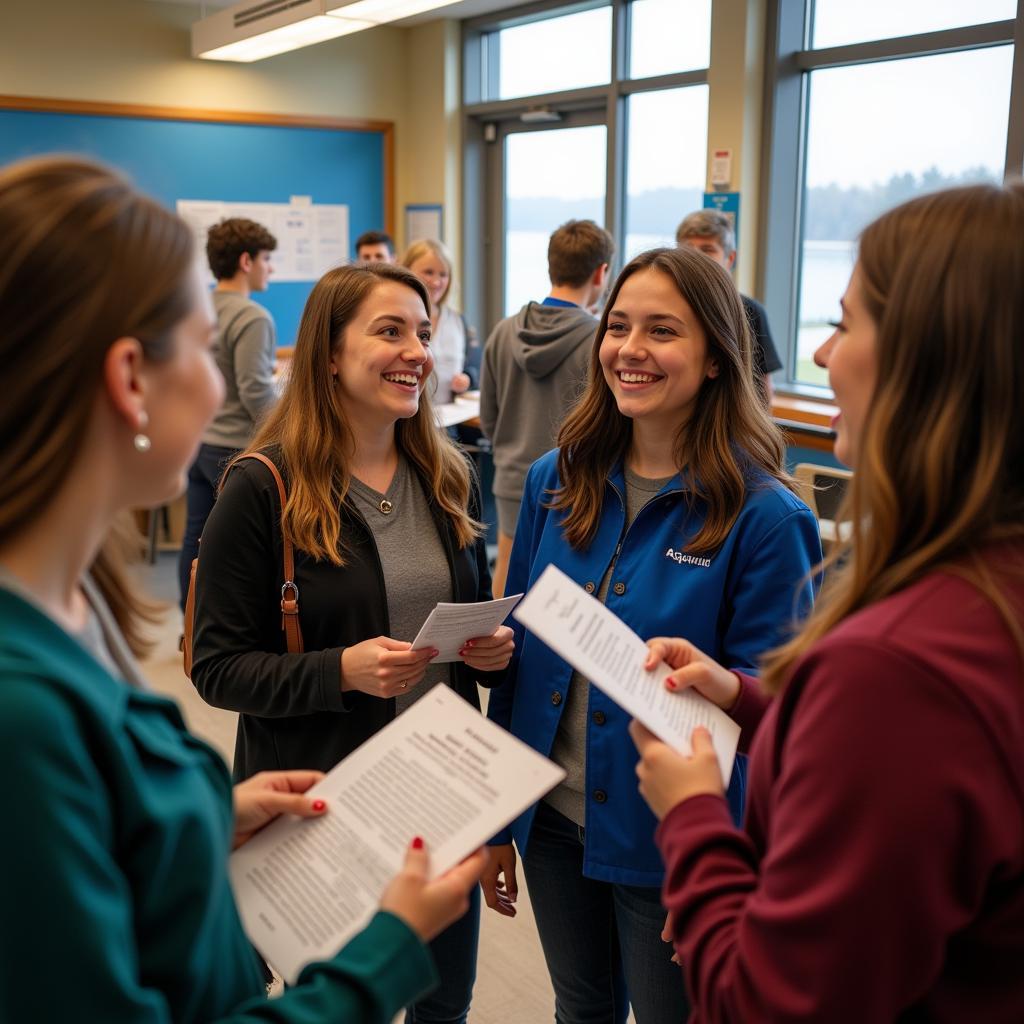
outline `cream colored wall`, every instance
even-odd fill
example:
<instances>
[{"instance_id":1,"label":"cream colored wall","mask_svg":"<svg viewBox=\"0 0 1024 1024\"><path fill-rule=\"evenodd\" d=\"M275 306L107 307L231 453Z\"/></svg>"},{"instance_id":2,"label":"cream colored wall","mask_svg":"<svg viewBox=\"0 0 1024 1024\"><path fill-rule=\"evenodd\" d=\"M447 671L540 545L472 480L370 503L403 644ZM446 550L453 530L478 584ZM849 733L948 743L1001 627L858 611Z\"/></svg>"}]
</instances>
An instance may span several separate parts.
<instances>
[{"instance_id":1,"label":"cream colored wall","mask_svg":"<svg viewBox=\"0 0 1024 1024\"><path fill-rule=\"evenodd\" d=\"M711 153L716 149L732 149L732 190L741 192L740 229L737 274L737 286L747 295L753 291L757 268L756 253L760 167L763 115L763 64L765 21L765 0L713 0L711 65L709 69L709 160L707 188L711 190L710 175Z\"/></svg>"},{"instance_id":2,"label":"cream colored wall","mask_svg":"<svg viewBox=\"0 0 1024 1024\"><path fill-rule=\"evenodd\" d=\"M0 93L198 108L389 119L398 121L405 98L403 66L405 31L386 26L251 64L192 60L188 27L198 14L200 5L163 3L140 0L48 0L44 8L22 3L5 8L0 43Z\"/></svg>"},{"instance_id":3,"label":"cream colored wall","mask_svg":"<svg viewBox=\"0 0 1024 1024\"><path fill-rule=\"evenodd\" d=\"M5 7L0 42L0 94L205 109L390 120L396 124L396 229L401 237L404 205L410 202L444 202L448 238L457 239L459 201L458 120L458 24L439 21L407 29L384 26L248 65L195 60L190 57L189 26L200 6L135 0L48 0L44 15L26 3Z\"/></svg>"},{"instance_id":4,"label":"cream colored wall","mask_svg":"<svg viewBox=\"0 0 1024 1024\"><path fill-rule=\"evenodd\" d=\"M406 29L406 64L408 104L402 122L403 128L398 146L398 191L404 203L442 203L444 210L444 236L458 263L461 214L461 183L462 179L460 95L461 31L459 22L451 20L436 20ZM400 247L414 240L405 237L404 222L397 225ZM452 295L453 305L459 305L458 282L461 275L457 273ZM405 221L400 207L400 221Z\"/></svg>"}]
</instances>

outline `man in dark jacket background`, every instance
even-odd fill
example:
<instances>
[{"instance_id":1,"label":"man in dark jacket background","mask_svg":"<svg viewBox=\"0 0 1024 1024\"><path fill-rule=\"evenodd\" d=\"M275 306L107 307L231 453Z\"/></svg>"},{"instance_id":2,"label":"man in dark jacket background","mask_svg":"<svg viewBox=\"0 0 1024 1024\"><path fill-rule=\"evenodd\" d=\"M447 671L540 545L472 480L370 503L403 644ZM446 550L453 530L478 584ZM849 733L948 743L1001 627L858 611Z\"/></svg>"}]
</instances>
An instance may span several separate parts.
<instances>
[{"instance_id":1,"label":"man in dark jacket background","mask_svg":"<svg viewBox=\"0 0 1024 1024\"><path fill-rule=\"evenodd\" d=\"M554 446L558 428L585 385L598 320L590 312L604 291L614 243L610 234L591 220L569 220L552 234L547 252L551 293L541 302L528 302L518 313L498 322L485 343L482 368L480 418L483 432L491 440L495 470L493 489L498 516L498 556L493 578L494 596L502 595L526 474L533 462Z\"/></svg>"}]
</instances>

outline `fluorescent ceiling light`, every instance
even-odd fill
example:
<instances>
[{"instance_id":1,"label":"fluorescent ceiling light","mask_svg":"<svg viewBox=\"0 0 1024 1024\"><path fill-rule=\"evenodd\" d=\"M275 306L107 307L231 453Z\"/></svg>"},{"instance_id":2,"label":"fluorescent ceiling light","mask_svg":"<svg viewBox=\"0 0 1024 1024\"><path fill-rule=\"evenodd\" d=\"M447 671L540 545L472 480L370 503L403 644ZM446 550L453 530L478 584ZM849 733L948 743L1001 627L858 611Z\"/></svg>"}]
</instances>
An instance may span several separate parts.
<instances>
[{"instance_id":1,"label":"fluorescent ceiling light","mask_svg":"<svg viewBox=\"0 0 1024 1024\"><path fill-rule=\"evenodd\" d=\"M375 23L369 20L325 16L323 0L247 0L194 23L192 27L192 56L213 60L251 62L372 27Z\"/></svg>"},{"instance_id":2,"label":"fluorescent ceiling light","mask_svg":"<svg viewBox=\"0 0 1024 1024\"><path fill-rule=\"evenodd\" d=\"M362 19L377 24L391 22L448 6L459 0L353 0L349 3L338 0L326 0L326 12L330 17Z\"/></svg>"}]
</instances>

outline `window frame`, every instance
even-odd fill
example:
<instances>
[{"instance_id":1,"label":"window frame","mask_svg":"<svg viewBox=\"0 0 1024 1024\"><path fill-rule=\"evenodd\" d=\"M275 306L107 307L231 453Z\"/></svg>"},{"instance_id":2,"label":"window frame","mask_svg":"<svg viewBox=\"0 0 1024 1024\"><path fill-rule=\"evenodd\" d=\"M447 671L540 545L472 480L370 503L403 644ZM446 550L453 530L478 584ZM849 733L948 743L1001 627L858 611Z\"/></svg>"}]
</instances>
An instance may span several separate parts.
<instances>
[{"instance_id":1,"label":"window frame","mask_svg":"<svg viewBox=\"0 0 1024 1024\"><path fill-rule=\"evenodd\" d=\"M807 49L815 0L768 0L765 38L764 129L761 167L757 286L768 312L783 363L784 380L777 382L778 393L827 400L833 397L830 388L796 381L801 254L805 193L810 74L814 71L1014 44L1004 178L1024 174L1024 0L1019 0L1015 19L816 49Z\"/></svg>"},{"instance_id":2,"label":"window frame","mask_svg":"<svg viewBox=\"0 0 1024 1024\"><path fill-rule=\"evenodd\" d=\"M507 124L531 110L548 109L563 115L562 128L595 116L607 127L605 227L616 240L617 249L613 271L620 266L625 237L627 172L628 98L638 93L709 84L709 68L635 79L630 77L630 0L541 0L462 22L462 89L463 101L463 307L469 319L483 329L504 316L504 246L505 232L503 196L499 187L503 139L508 133ZM606 84L509 99L497 99L500 58L492 41L501 29L602 7L611 7L612 21L610 81Z\"/></svg>"}]
</instances>

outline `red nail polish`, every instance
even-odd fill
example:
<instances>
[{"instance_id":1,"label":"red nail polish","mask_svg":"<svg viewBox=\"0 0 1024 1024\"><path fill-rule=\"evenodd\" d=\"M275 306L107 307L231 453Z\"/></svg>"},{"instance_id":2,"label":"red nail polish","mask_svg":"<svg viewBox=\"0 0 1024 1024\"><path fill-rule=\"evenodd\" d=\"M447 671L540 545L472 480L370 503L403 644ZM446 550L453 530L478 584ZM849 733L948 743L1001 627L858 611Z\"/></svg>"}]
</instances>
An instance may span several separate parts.
<instances>
[{"instance_id":1,"label":"red nail polish","mask_svg":"<svg viewBox=\"0 0 1024 1024\"><path fill-rule=\"evenodd\" d=\"M325 801L321 799L313 800L312 809L317 812L322 811L327 807Z\"/></svg>"},{"instance_id":2,"label":"red nail polish","mask_svg":"<svg viewBox=\"0 0 1024 1024\"><path fill-rule=\"evenodd\" d=\"M424 845L424 841L422 837L416 836L412 841L411 845L412 849L418 850L423 849Z\"/></svg>"},{"instance_id":3,"label":"red nail polish","mask_svg":"<svg viewBox=\"0 0 1024 1024\"><path fill-rule=\"evenodd\" d=\"M668 687L673 690L677 689L677 684L675 680L671 678L667 678L665 682Z\"/></svg>"}]
</instances>

